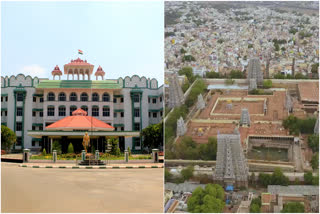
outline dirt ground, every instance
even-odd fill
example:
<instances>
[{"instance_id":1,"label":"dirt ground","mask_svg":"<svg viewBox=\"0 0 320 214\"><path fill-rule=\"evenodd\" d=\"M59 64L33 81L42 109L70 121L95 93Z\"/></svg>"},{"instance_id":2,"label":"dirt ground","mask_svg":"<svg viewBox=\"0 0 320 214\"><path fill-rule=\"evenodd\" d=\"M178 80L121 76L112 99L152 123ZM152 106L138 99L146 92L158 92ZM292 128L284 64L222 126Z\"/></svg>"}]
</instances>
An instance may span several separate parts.
<instances>
[{"instance_id":1,"label":"dirt ground","mask_svg":"<svg viewBox=\"0 0 320 214\"><path fill-rule=\"evenodd\" d=\"M71 212L86 213L90 212L95 213L119 212L123 213L130 212L163 212L163 169L111 169L107 170L95 169L64 169L26 168L18 167L18 164L1 163L1 211L18 213L23 212L28 213L32 212L51 213L62 212L67 213Z\"/></svg>"}]
</instances>

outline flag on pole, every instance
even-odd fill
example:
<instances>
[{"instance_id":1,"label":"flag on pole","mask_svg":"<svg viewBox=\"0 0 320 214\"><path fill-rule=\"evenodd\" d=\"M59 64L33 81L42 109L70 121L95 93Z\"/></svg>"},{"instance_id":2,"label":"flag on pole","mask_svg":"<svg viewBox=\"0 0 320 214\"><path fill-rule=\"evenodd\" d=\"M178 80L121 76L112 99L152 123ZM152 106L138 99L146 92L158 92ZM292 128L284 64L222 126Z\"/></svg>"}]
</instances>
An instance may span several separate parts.
<instances>
[{"instance_id":1,"label":"flag on pole","mask_svg":"<svg viewBox=\"0 0 320 214\"><path fill-rule=\"evenodd\" d=\"M83 51L79 49L78 51L78 55L79 54L83 55Z\"/></svg>"}]
</instances>

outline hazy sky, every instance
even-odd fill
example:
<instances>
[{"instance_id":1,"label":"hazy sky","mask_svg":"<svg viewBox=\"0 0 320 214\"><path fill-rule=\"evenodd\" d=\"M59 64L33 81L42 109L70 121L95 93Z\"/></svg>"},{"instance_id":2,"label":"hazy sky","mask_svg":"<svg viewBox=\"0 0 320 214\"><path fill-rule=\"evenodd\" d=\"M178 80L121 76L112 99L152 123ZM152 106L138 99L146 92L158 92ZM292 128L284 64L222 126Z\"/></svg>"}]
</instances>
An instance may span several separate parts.
<instances>
[{"instance_id":1,"label":"hazy sky","mask_svg":"<svg viewBox=\"0 0 320 214\"><path fill-rule=\"evenodd\" d=\"M63 65L78 57L78 48L85 53L79 57L94 65L94 73L100 64L106 73L105 79L115 79L119 77L131 76L135 74L146 77L155 78L159 81L159 85L163 83L164 61L163 40L164 18L163 1L143 2L119 2L114 1L110 2L1 2L1 75L3 76L21 73L28 75L52 79L51 72L57 64L63 71ZM62 79L67 79L63 74ZM94 74L90 78L95 79Z\"/></svg>"}]
</instances>

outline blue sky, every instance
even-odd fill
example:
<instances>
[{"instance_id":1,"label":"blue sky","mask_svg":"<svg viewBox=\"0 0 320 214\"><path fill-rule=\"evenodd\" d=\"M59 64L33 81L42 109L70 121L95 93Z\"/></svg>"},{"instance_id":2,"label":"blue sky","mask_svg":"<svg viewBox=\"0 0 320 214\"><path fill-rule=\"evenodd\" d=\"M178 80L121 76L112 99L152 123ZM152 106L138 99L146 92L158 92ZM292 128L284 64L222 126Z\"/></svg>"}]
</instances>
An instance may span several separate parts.
<instances>
[{"instance_id":1,"label":"blue sky","mask_svg":"<svg viewBox=\"0 0 320 214\"><path fill-rule=\"evenodd\" d=\"M78 48L85 52L80 58L85 59L94 66L94 73L100 64L106 73L105 79L115 79L119 77L131 76L135 74L157 79L163 85L164 62L163 43L164 18L163 1L141 2L110 1L112 2L1 2L1 75L3 76L21 73L28 75L52 79L51 72L57 64L63 71L63 65L78 57ZM94 74L90 78L95 79Z\"/></svg>"}]
</instances>

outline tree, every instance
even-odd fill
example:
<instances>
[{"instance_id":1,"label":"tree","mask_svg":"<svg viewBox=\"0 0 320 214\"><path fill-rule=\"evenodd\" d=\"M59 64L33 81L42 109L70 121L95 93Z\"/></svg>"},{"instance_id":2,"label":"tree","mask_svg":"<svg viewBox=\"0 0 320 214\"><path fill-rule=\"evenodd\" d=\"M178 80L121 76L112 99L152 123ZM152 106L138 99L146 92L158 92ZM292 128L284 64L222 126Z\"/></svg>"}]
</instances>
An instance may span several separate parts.
<instances>
[{"instance_id":1,"label":"tree","mask_svg":"<svg viewBox=\"0 0 320 214\"><path fill-rule=\"evenodd\" d=\"M188 180L193 177L194 168L193 166L189 166L186 168L181 170L181 174L184 180Z\"/></svg>"},{"instance_id":2,"label":"tree","mask_svg":"<svg viewBox=\"0 0 320 214\"><path fill-rule=\"evenodd\" d=\"M180 51L181 54L184 54L188 52L183 49L185 48L181 48Z\"/></svg>"},{"instance_id":3,"label":"tree","mask_svg":"<svg viewBox=\"0 0 320 214\"><path fill-rule=\"evenodd\" d=\"M120 156L120 149L118 143L119 143L119 139L116 137L111 137L108 139L108 143L111 144L111 149L110 153L113 155L118 156Z\"/></svg>"},{"instance_id":4,"label":"tree","mask_svg":"<svg viewBox=\"0 0 320 214\"><path fill-rule=\"evenodd\" d=\"M46 149L44 148L42 152L42 155L45 156L47 155Z\"/></svg>"},{"instance_id":5,"label":"tree","mask_svg":"<svg viewBox=\"0 0 320 214\"><path fill-rule=\"evenodd\" d=\"M238 70L231 70L230 74L229 75L230 78L233 79L231 78L235 79L239 79L244 78L244 73L242 71Z\"/></svg>"},{"instance_id":6,"label":"tree","mask_svg":"<svg viewBox=\"0 0 320 214\"><path fill-rule=\"evenodd\" d=\"M314 176L312 181L312 185L316 185L319 186L319 176L317 175L318 176Z\"/></svg>"},{"instance_id":7,"label":"tree","mask_svg":"<svg viewBox=\"0 0 320 214\"><path fill-rule=\"evenodd\" d=\"M6 151L8 151L16 141L16 134L9 128L7 126L1 125L1 148L5 150Z\"/></svg>"},{"instance_id":8,"label":"tree","mask_svg":"<svg viewBox=\"0 0 320 214\"><path fill-rule=\"evenodd\" d=\"M310 185L312 185L313 177L313 175L311 171L307 171L309 172L304 173L304 180L305 184Z\"/></svg>"},{"instance_id":9,"label":"tree","mask_svg":"<svg viewBox=\"0 0 320 214\"><path fill-rule=\"evenodd\" d=\"M194 74L193 76L193 71L192 67L184 67L178 72L180 76L181 75L184 75L188 78L189 82L194 82L190 80L193 80Z\"/></svg>"},{"instance_id":10,"label":"tree","mask_svg":"<svg viewBox=\"0 0 320 214\"><path fill-rule=\"evenodd\" d=\"M312 64L311 72L315 74L317 74L318 73L319 63L314 63L316 64Z\"/></svg>"},{"instance_id":11,"label":"tree","mask_svg":"<svg viewBox=\"0 0 320 214\"><path fill-rule=\"evenodd\" d=\"M314 170L319 168L319 155L320 154L316 153L314 154L313 154L311 162L311 165L313 169Z\"/></svg>"},{"instance_id":12,"label":"tree","mask_svg":"<svg viewBox=\"0 0 320 214\"><path fill-rule=\"evenodd\" d=\"M216 160L217 146L217 139L214 137L209 137L208 139L208 143L206 144L199 144L198 147L198 153L200 158L204 160Z\"/></svg>"},{"instance_id":13,"label":"tree","mask_svg":"<svg viewBox=\"0 0 320 214\"><path fill-rule=\"evenodd\" d=\"M260 213L261 212L260 208L258 204L253 204L251 205L250 206L250 213Z\"/></svg>"},{"instance_id":14,"label":"tree","mask_svg":"<svg viewBox=\"0 0 320 214\"><path fill-rule=\"evenodd\" d=\"M272 175L271 180L271 184L274 185L288 185L289 183L289 178L285 176L280 168L275 168L275 169Z\"/></svg>"},{"instance_id":15,"label":"tree","mask_svg":"<svg viewBox=\"0 0 320 214\"><path fill-rule=\"evenodd\" d=\"M304 213L305 209L304 210L304 205L299 202L291 202L284 204L283 209L282 208L281 213Z\"/></svg>"},{"instance_id":16,"label":"tree","mask_svg":"<svg viewBox=\"0 0 320 214\"><path fill-rule=\"evenodd\" d=\"M299 73L295 74L295 79L306 79L306 78L302 73Z\"/></svg>"},{"instance_id":17,"label":"tree","mask_svg":"<svg viewBox=\"0 0 320 214\"><path fill-rule=\"evenodd\" d=\"M220 78L220 73L213 71L211 72L207 72L206 74L206 78Z\"/></svg>"},{"instance_id":18,"label":"tree","mask_svg":"<svg viewBox=\"0 0 320 214\"><path fill-rule=\"evenodd\" d=\"M182 59L183 62L188 61L186 62L196 61L194 57L191 55L185 55Z\"/></svg>"},{"instance_id":19,"label":"tree","mask_svg":"<svg viewBox=\"0 0 320 214\"><path fill-rule=\"evenodd\" d=\"M315 152L319 151L319 135L315 134L311 135L309 135L308 138L308 144L310 148L311 148L313 152Z\"/></svg>"},{"instance_id":20,"label":"tree","mask_svg":"<svg viewBox=\"0 0 320 214\"><path fill-rule=\"evenodd\" d=\"M279 51L280 49L279 44L278 43L274 43L275 51Z\"/></svg>"},{"instance_id":21,"label":"tree","mask_svg":"<svg viewBox=\"0 0 320 214\"><path fill-rule=\"evenodd\" d=\"M141 132L141 136L143 140L143 146L148 148L149 152L151 152L151 150L155 148L159 148L162 146L163 138L163 122L159 122L161 123L149 125L148 127L144 128Z\"/></svg>"},{"instance_id":22,"label":"tree","mask_svg":"<svg viewBox=\"0 0 320 214\"><path fill-rule=\"evenodd\" d=\"M260 185L264 186L265 187L266 187L271 184L272 180L272 179L271 175L263 173L259 173L258 181Z\"/></svg>"},{"instance_id":23,"label":"tree","mask_svg":"<svg viewBox=\"0 0 320 214\"><path fill-rule=\"evenodd\" d=\"M61 154L62 152L61 143L60 145L59 141L55 140L57 141L54 141L52 146L52 150L56 150L57 152L57 154Z\"/></svg>"},{"instance_id":24,"label":"tree","mask_svg":"<svg viewBox=\"0 0 320 214\"><path fill-rule=\"evenodd\" d=\"M171 181L171 180L173 176L171 172L170 172L168 168L165 168L165 182L167 182Z\"/></svg>"},{"instance_id":25,"label":"tree","mask_svg":"<svg viewBox=\"0 0 320 214\"><path fill-rule=\"evenodd\" d=\"M220 185L216 184L212 185L213 184L210 184L206 185L204 190L202 187L197 187L193 192L187 203L188 205L188 212L197 213L220 213L222 212L225 205L224 200L224 191L222 187ZM220 192L222 191L223 193Z\"/></svg>"},{"instance_id":26,"label":"tree","mask_svg":"<svg viewBox=\"0 0 320 214\"><path fill-rule=\"evenodd\" d=\"M272 81L270 80L264 80L263 83L263 87L268 89L269 88L273 87L272 86Z\"/></svg>"},{"instance_id":27,"label":"tree","mask_svg":"<svg viewBox=\"0 0 320 214\"><path fill-rule=\"evenodd\" d=\"M67 149L68 153L74 153L74 148L72 143L71 142L68 146L68 151Z\"/></svg>"}]
</instances>

